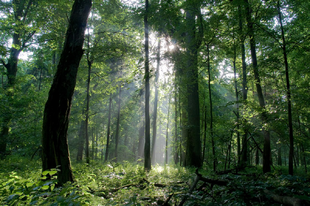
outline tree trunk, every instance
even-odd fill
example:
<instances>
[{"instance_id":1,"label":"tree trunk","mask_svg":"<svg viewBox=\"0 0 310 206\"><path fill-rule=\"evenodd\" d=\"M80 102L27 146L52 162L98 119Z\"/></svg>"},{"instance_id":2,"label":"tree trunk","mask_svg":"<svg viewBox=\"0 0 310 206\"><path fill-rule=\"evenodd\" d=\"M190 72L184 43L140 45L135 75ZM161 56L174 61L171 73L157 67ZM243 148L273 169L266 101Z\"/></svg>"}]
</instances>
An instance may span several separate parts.
<instances>
[{"instance_id":1,"label":"tree trunk","mask_svg":"<svg viewBox=\"0 0 310 206\"><path fill-rule=\"evenodd\" d=\"M86 100L86 105L85 128L85 144L86 142L85 149L86 163L90 163L89 145L89 134L88 130L89 118L89 112L90 94L90 84L91 74L92 62L93 61L89 60L89 54L87 54L88 70L87 87L87 88L86 95L87 93Z\"/></svg>"},{"instance_id":2,"label":"tree trunk","mask_svg":"<svg viewBox=\"0 0 310 206\"><path fill-rule=\"evenodd\" d=\"M260 78L258 68L256 52L256 43L254 37L254 31L253 24L251 16L251 9L248 0L245 0L246 6L246 17L248 25L249 35L250 39L250 43L252 62L253 66L255 83L260 106L262 110L263 110L261 115L262 121L262 125L265 125L267 122L267 114L265 110L265 105L266 105L262 91ZM263 127L264 141L263 162L263 171L264 173L272 171L271 170L271 158L270 137L270 133L268 129Z\"/></svg>"},{"instance_id":3,"label":"tree trunk","mask_svg":"<svg viewBox=\"0 0 310 206\"><path fill-rule=\"evenodd\" d=\"M110 128L111 118L111 114L112 98L110 93L109 103L109 107L108 120L107 135L106 151L105 154L105 162L109 161L108 160L109 151L110 135Z\"/></svg>"},{"instance_id":4,"label":"tree trunk","mask_svg":"<svg viewBox=\"0 0 310 206\"><path fill-rule=\"evenodd\" d=\"M174 151L175 149L174 154L174 160L175 164L178 164L179 160L179 141L180 141L178 137L178 104L177 104L179 100L178 99L177 90L178 88L175 80L175 85L174 100L175 116L175 136ZM177 78L177 76L174 77Z\"/></svg>"},{"instance_id":5,"label":"tree trunk","mask_svg":"<svg viewBox=\"0 0 310 206\"><path fill-rule=\"evenodd\" d=\"M198 77L198 67L197 63L198 49L200 44L196 38L196 25L195 23L196 13L201 9L192 3L189 3L188 8L186 8L186 26L187 30L186 41L186 50L187 60L186 64L187 68L186 72L187 78L187 107L188 123L187 128L188 132L186 142L186 154L185 165L188 166L201 167L202 165L201 143L200 134L200 111L199 100ZM203 27L199 27L200 31L200 33Z\"/></svg>"},{"instance_id":6,"label":"tree trunk","mask_svg":"<svg viewBox=\"0 0 310 206\"><path fill-rule=\"evenodd\" d=\"M291 95L290 88L289 71L288 64L286 47L286 43L284 31L282 21L282 16L280 7L280 3L278 0L277 8L278 6L278 11L279 21L281 28L282 43L283 43L282 47L284 58L285 67L286 81L287 97L288 111L288 115L289 135L290 148L289 155L289 174L292 175L293 175L293 166L294 146L294 140L293 131L292 116Z\"/></svg>"},{"instance_id":7,"label":"tree trunk","mask_svg":"<svg viewBox=\"0 0 310 206\"><path fill-rule=\"evenodd\" d=\"M281 145L282 144L278 145L278 166L282 166L282 149Z\"/></svg>"},{"instance_id":8,"label":"tree trunk","mask_svg":"<svg viewBox=\"0 0 310 206\"><path fill-rule=\"evenodd\" d=\"M150 126L149 105L149 96L150 96L149 79L149 39L148 16L149 4L148 0L145 0L145 14L144 18L145 34L145 137L144 158L144 170L146 171L150 171L151 169L150 145Z\"/></svg>"},{"instance_id":9,"label":"tree trunk","mask_svg":"<svg viewBox=\"0 0 310 206\"><path fill-rule=\"evenodd\" d=\"M160 69L160 48L161 42L159 37L158 43L157 60L157 64L155 80L154 85L155 83L155 95L154 106L154 110L153 117L154 115L153 122L153 129L152 146L152 159L153 165L155 162L153 161L155 158L155 148L156 144L157 126L157 117L158 93L158 81Z\"/></svg>"},{"instance_id":10,"label":"tree trunk","mask_svg":"<svg viewBox=\"0 0 310 206\"><path fill-rule=\"evenodd\" d=\"M170 105L171 97L169 94L168 107L168 112L167 116L168 114L167 121L166 135L165 154L165 164L168 164L168 142L169 132L170 116Z\"/></svg>"},{"instance_id":11,"label":"tree trunk","mask_svg":"<svg viewBox=\"0 0 310 206\"><path fill-rule=\"evenodd\" d=\"M121 106L120 108L121 102L121 86L119 86L118 104L117 117L115 138L115 162L119 161L118 160L118 152L119 136L119 132L120 128L119 130L120 122L120 112Z\"/></svg>"},{"instance_id":12,"label":"tree trunk","mask_svg":"<svg viewBox=\"0 0 310 206\"><path fill-rule=\"evenodd\" d=\"M240 132L239 134L240 127L239 118L240 120L239 105L239 99L238 88L237 79L236 62L236 47L234 44L234 55L233 59L234 77L234 83L236 99L236 113L237 132L236 130L237 136L237 152L238 158L240 155ZM246 154L247 152L247 143L245 140L245 146L243 143L242 149L243 153ZM242 155L242 159L241 164L246 164L247 158L246 160L246 156L247 155ZM239 158L238 159L239 161Z\"/></svg>"},{"instance_id":13,"label":"tree trunk","mask_svg":"<svg viewBox=\"0 0 310 206\"><path fill-rule=\"evenodd\" d=\"M245 107L247 103L247 72L245 54L245 49L244 42L245 38L243 34L243 27L242 16L241 7L239 4L238 7L239 23L240 37L241 41L240 42L241 51L242 61L242 75L243 79L242 84L242 89L243 103ZM242 166L246 164L247 162L247 155L248 151L247 144L247 123L244 119L243 124L244 128L245 127L244 133L242 139L242 149L243 153L241 155L240 152L241 152L240 147L240 139L239 137L238 150L238 161ZM241 163L240 161L240 155L241 157Z\"/></svg>"},{"instance_id":14,"label":"tree trunk","mask_svg":"<svg viewBox=\"0 0 310 206\"><path fill-rule=\"evenodd\" d=\"M144 153L145 141L145 124L143 120L142 124L139 129L139 136L138 151L138 159L140 159L144 157Z\"/></svg>"},{"instance_id":15,"label":"tree trunk","mask_svg":"<svg viewBox=\"0 0 310 206\"><path fill-rule=\"evenodd\" d=\"M80 127L78 141L78 146L77 157L77 161L82 161L83 157L84 148L85 138L85 120L82 120L80 123ZM84 116L83 113L82 115Z\"/></svg>"},{"instance_id":16,"label":"tree trunk","mask_svg":"<svg viewBox=\"0 0 310 206\"><path fill-rule=\"evenodd\" d=\"M206 147L207 131L207 110L206 101L204 97L204 137L203 148L202 161L206 160L205 159L205 151Z\"/></svg>"},{"instance_id":17,"label":"tree trunk","mask_svg":"<svg viewBox=\"0 0 310 206\"><path fill-rule=\"evenodd\" d=\"M216 171L216 165L217 159L216 161L215 144L214 140L213 125L213 114L212 97L211 83L211 79L210 56L209 45L207 45L207 49L208 63L208 67L207 65L208 71L208 79L209 77L208 86L209 95L210 111L210 123L211 141L212 150L213 160L213 170Z\"/></svg>"},{"instance_id":18,"label":"tree trunk","mask_svg":"<svg viewBox=\"0 0 310 206\"><path fill-rule=\"evenodd\" d=\"M305 173L307 173L307 164L305 150L303 145L301 145L302 159L303 164L305 169Z\"/></svg>"},{"instance_id":19,"label":"tree trunk","mask_svg":"<svg viewBox=\"0 0 310 206\"><path fill-rule=\"evenodd\" d=\"M59 169L57 176L58 184L62 185L68 181L74 181L71 166L68 147L67 134L72 97L73 96L79 64L83 54L83 50L84 34L92 2L91 0L75 0L72 9L65 40L64 47L49 94L48 99L45 105L43 122L42 139L42 170L45 171L55 168Z\"/></svg>"}]
</instances>

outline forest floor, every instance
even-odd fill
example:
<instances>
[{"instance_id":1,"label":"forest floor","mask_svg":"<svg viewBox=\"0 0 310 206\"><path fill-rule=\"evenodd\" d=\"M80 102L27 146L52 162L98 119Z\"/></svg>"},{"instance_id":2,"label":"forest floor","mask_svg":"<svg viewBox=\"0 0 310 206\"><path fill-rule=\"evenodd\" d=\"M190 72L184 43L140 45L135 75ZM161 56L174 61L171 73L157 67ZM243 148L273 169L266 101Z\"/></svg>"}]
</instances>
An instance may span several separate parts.
<instances>
[{"instance_id":1,"label":"forest floor","mask_svg":"<svg viewBox=\"0 0 310 206\"><path fill-rule=\"evenodd\" d=\"M176 166L154 166L150 172L145 173L142 165L125 162L121 164L93 162L89 165L82 163L73 163L73 170L76 182L72 184L67 184L61 187L55 187L56 179L47 180L45 174L55 175L56 170L45 171L41 177L41 162L37 160L30 161L29 159L12 156L0 161L0 205L124 205L128 206L133 205L269 205L310 205L310 179L301 168L296 169L301 173L296 176L287 175L284 168L277 168L272 173L262 174L260 167L252 167L241 172L233 170L216 174L206 169L195 170Z\"/></svg>"}]
</instances>

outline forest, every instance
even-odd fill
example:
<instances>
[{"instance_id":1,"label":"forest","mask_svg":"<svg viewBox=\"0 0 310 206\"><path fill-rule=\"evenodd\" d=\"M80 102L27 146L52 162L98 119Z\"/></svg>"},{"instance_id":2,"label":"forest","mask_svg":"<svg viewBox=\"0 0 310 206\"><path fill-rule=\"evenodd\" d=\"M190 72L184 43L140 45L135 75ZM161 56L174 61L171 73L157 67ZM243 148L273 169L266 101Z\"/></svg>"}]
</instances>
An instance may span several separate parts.
<instances>
[{"instance_id":1,"label":"forest","mask_svg":"<svg viewBox=\"0 0 310 206\"><path fill-rule=\"evenodd\" d=\"M310 205L310 176L308 172L310 161L310 68L310 1L305 0L0 0L0 205L178 205L288 205L297 206Z\"/></svg>"}]
</instances>

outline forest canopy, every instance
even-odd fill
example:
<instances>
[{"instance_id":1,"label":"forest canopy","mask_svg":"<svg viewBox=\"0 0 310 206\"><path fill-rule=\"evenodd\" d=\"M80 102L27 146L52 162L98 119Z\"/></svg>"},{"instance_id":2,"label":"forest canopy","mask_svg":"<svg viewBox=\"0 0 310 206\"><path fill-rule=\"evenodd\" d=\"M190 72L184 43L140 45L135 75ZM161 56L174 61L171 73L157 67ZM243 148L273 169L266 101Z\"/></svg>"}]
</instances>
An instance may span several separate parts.
<instances>
[{"instance_id":1,"label":"forest canopy","mask_svg":"<svg viewBox=\"0 0 310 206\"><path fill-rule=\"evenodd\" d=\"M1 204L56 204L66 200L81 204L91 204L91 196L108 201L100 204L116 204L139 205L170 205L255 204L273 204L304 205L309 204L310 188L304 182L309 182L308 167L310 163L309 121L310 29L309 1L302 0L127 0L0 0L0 151L1 173L0 184ZM235 200L228 194L232 191L239 191ZM71 191L78 191L70 198L66 198ZM130 198L122 201L122 197L130 194ZM148 197L146 190L155 190ZM251 177L255 177L257 182L251 182Z\"/></svg>"}]
</instances>

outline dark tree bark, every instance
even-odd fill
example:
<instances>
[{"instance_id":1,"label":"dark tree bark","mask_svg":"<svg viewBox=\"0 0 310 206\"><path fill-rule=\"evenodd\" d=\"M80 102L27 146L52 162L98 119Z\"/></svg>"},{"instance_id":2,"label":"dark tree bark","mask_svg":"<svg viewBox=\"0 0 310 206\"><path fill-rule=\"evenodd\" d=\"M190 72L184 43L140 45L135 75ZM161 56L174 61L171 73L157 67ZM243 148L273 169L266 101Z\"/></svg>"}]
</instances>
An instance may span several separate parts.
<instances>
[{"instance_id":1,"label":"dark tree bark","mask_svg":"<svg viewBox=\"0 0 310 206\"><path fill-rule=\"evenodd\" d=\"M209 45L207 45L207 51L208 61L207 65L208 71L208 79L209 77L208 86L209 95L210 113L210 123L211 141L212 150L213 160L213 170L216 171L216 165L217 159L216 161L215 144L214 140L213 125L213 112L212 97L211 80L210 56Z\"/></svg>"},{"instance_id":2,"label":"dark tree bark","mask_svg":"<svg viewBox=\"0 0 310 206\"><path fill-rule=\"evenodd\" d=\"M58 167L59 169L57 174L58 184L62 185L68 181L74 181L71 166L68 147L67 134L72 97L73 96L79 64L83 54L84 33L87 25L87 20L90 10L92 2L91 0L75 0L72 9L70 17L68 29L66 35L64 46L54 79L50 90L48 99L45 105L43 122L42 139L42 167L43 171Z\"/></svg>"},{"instance_id":3,"label":"dark tree bark","mask_svg":"<svg viewBox=\"0 0 310 206\"><path fill-rule=\"evenodd\" d=\"M145 137L144 158L144 167L145 171L150 171L151 169L151 165L150 146L150 126L149 105L149 94L150 96L149 80L149 39L148 16L149 4L148 0L145 0L145 13L144 17L145 41Z\"/></svg>"},{"instance_id":4,"label":"dark tree bark","mask_svg":"<svg viewBox=\"0 0 310 206\"><path fill-rule=\"evenodd\" d=\"M109 161L108 160L109 149L110 137L110 128L111 118L111 114L112 98L110 93L109 104L109 108L108 121L107 136L106 150L105 155L105 162Z\"/></svg>"},{"instance_id":5,"label":"dark tree bark","mask_svg":"<svg viewBox=\"0 0 310 206\"><path fill-rule=\"evenodd\" d=\"M85 115L86 113L85 120L85 144L86 142L85 149L86 163L90 163L89 145L89 134L88 130L89 116L89 112L90 94L90 84L91 74L92 62L93 61L89 60L89 54L87 54L88 70L87 86L86 97L86 108Z\"/></svg>"},{"instance_id":6,"label":"dark tree bark","mask_svg":"<svg viewBox=\"0 0 310 206\"><path fill-rule=\"evenodd\" d=\"M286 83L288 111L288 115L289 135L290 148L289 153L289 174L292 175L293 175L293 167L294 147L294 139L293 132L292 113L291 96L290 85L289 74L289 70L287 56L286 45L286 41L283 27L282 20L282 15L280 7L280 3L279 0L277 5L278 9L278 13L279 21L281 27L282 45L282 49L284 57L285 70L286 78Z\"/></svg>"},{"instance_id":7,"label":"dark tree bark","mask_svg":"<svg viewBox=\"0 0 310 206\"><path fill-rule=\"evenodd\" d=\"M234 44L234 52L233 61L234 79L234 83L236 99L236 113L237 132L236 130L237 138L237 150L238 160L239 162L240 150L240 135L239 131L240 127L240 121L239 104L239 97L238 88L237 79L236 62L236 47ZM247 148L245 147L247 146L243 146L243 149ZM242 160L244 160L243 157ZM246 162L245 160L244 164Z\"/></svg>"},{"instance_id":8,"label":"dark tree bark","mask_svg":"<svg viewBox=\"0 0 310 206\"><path fill-rule=\"evenodd\" d=\"M160 64L160 48L161 42L159 37L158 43L157 60L157 64L155 80L155 93L154 108L154 112L153 117L154 115L153 124L153 129L152 146L152 163L154 164L155 162L153 161L155 158L155 148L156 144L157 126L157 117L158 93L158 84Z\"/></svg>"},{"instance_id":9,"label":"dark tree bark","mask_svg":"<svg viewBox=\"0 0 310 206\"><path fill-rule=\"evenodd\" d=\"M90 55L90 35L87 35L87 41L88 39L87 46L87 50L88 48L86 55L87 59L88 71L87 81L86 100L86 108L85 115L86 113L85 120L85 144L86 142L85 149L86 163L90 164L89 139L89 131L88 133L89 125L89 113L90 95L90 90L91 72L92 68L93 60ZM89 31L89 28L88 29Z\"/></svg>"},{"instance_id":10,"label":"dark tree bark","mask_svg":"<svg viewBox=\"0 0 310 206\"><path fill-rule=\"evenodd\" d=\"M119 139L119 135L120 119L121 99L121 86L119 86L118 102L117 118L116 126L115 145L115 162L119 161L118 160L118 149Z\"/></svg>"},{"instance_id":11,"label":"dark tree bark","mask_svg":"<svg viewBox=\"0 0 310 206\"><path fill-rule=\"evenodd\" d=\"M202 161L206 160L205 159L205 151L206 147L207 131L207 108L205 98L204 99L204 137L203 148Z\"/></svg>"},{"instance_id":12,"label":"dark tree bark","mask_svg":"<svg viewBox=\"0 0 310 206\"><path fill-rule=\"evenodd\" d=\"M246 108L247 102L247 70L245 52L245 45L244 47L245 36L243 33L243 21L241 5L239 3L238 8L239 27L240 35L239 33L240 39L240 43L242 62L242 91L243 103ZM241 155L240 138L238 140L238 149L237 147L238 153L238 164L241 164L242 169L248 160L247 156L248 152L247 143L247 138L248 134L247 129L247 122L243 119L244 133L242 137L242 149L243 153ZM241 161L240 159L241 156Z\"/></svg>"},{"instance_id":13,"label":"dark tree bark","mask_svg":"<svg viewBox=\"0 0 310 206\"><path fill-rule=\"evenodd\" d=\"M262 125L265 125L267 122L267 114L265 110L266 102L265 104L264 96L262 91L260 78L259 74L258 67L256 52L256 44L254 36L254 30L253 23L251 15L251 9L248 0L244 0L246 5L246 17L248 25L248 30L250 39L250 43L252 62L253 66L255 83L258 97L260 106L262 110L261 119L262 117ZM263 171L264 173L272 171L271 170L271 156L270 137L270 133L268 129L263 127L264 141L263 162Z\"/></svg>"},{"instance_id":14,"label":"dark tree bark","mask_svg":"<svg viewBox=\"0 0 310 206\"><path fill-rule=\"evenodd\" d=\"M185 165L188 166L201 167L202 165L201 143L200 134L200 109L199 102L198 79L198 67L197 63L198 49L200 47L202 35L202 27L203 26L199 25L199 33L196 38L196 24L195 20L196 16L200 14L200 7L193 2L188 2L188 4L185 12L186 14L186 23L187 33L185 43L186 41L186 52L187 60L186 64L187 68L186 70L187 80L187 114L188 119L186 145L186 152ZM201 21L201 15L197 18Z\"/></svg>"},{"instance_id":15,"label":"dark tree bark","mask_svg":"<svg viewBox=\"0 0 310 206\"><path fill-rule=\"evenodd\" d=\"M178 164L180 158L179 157L179 141L180 141L178 137L178 100L179 102L177 92L178 89L176 81L175 80L175 84L174 99L175 116L175 123L174 121L175 125L175 138L174 155L174 160L175 164ZM177 78L177 76L174 77Z\"/></svg>"}]
</instances>

